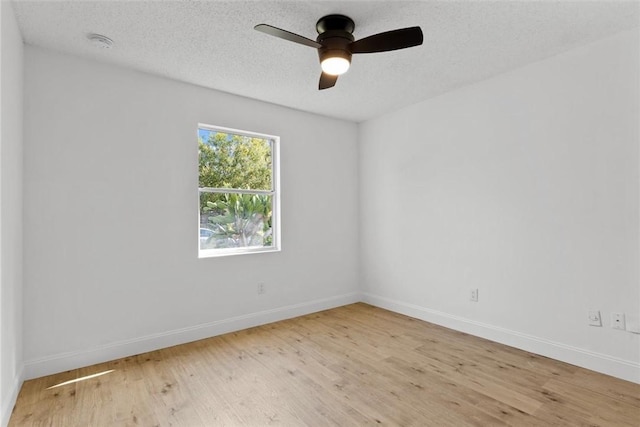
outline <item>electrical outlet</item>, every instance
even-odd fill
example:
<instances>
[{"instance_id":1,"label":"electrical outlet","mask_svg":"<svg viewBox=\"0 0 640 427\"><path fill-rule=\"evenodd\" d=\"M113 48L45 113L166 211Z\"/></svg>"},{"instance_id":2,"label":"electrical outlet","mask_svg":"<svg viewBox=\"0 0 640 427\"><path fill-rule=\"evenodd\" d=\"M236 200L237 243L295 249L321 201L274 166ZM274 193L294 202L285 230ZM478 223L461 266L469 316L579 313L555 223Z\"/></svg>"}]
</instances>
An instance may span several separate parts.
<instances>
[{"instance_id":1,"label":"electrical outlet","mask_svg":"<svg viewBox=\"0 0 640 427\"><path fill-rule=\"evenodd\" d=\"M594 326L601 327L602 325L600 311L598 310L589 310L589 325Z\"/></svg>"},{"instance_id":2,"label":"electrical outlet","mask_svg":"<svg viewBox=\"0 0 640 427\"><path fill-rule=\"evenodd\" d=\"M625 318L625 327L628 332L636 334L640 334L640 316L631 314L632 315L626 315Z\"/></svg>"},{"instance_id":3,"label":"electrical outlet","mask_svg":"<svg viewBox=\"0 0 640 427\"><path fill-rule=\"evenodd\" d=\"M260 294L264 294L266 292L266 288L264 283L263 282L259 282L257 286L257 293Z\"/></svg>"},{"instance_id":4,"label":"electrical outlet","mask_svg":"<svg viewBox=\"0 0 640 427\"><path fill-rule=\"evenodd\" d=\"M477 302L478 302L478 289L476 288L474 289L472 289L470 295L470 301Z\"/></svg>"},{"instance_id":5,"label":"electrical outlet","mask_svg":"<svg viewBox=\"0 0 640 427\"><path fill-rule=\"evenodd\" d=\"M625 330L625 320L624 313L611 313L611 327L614 329Z\"/></svg>"}]
</instances>

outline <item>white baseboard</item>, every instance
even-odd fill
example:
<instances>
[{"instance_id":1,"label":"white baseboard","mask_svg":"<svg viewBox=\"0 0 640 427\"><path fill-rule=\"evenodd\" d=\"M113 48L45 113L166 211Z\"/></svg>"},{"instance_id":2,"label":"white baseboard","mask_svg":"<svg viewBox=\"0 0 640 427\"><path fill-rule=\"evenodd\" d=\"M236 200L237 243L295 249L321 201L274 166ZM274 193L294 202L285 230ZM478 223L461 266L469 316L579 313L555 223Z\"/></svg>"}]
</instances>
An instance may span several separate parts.
<instances>
[{"instance_id":1,"label":"white baseboard","mask_svg":"<svg viewBox=\"0 0 640 427\"><path fill-rule=\"evenodd\" d=\"M25 378L30 379L104 362L186 343L244 329L304 315L361 301L361 295L358 291L349 294L306 302L248 314L194 326L151 335L129 340L120 341L75 352L63 353L32 360L25 361Z\"/></svg>"},{"instance_id":2,"label":"white baseboard","mask_svg":"<svg viewBox=\"0 0 640 427\"><path fill-rule=\"evenodd\" d=\"M640 384L640 363L621 359L556 342L495 326L474 321L460 317L411 304L367 293L362 293L362 301L371 305L409 316L449 328L554 359L595 371Z\"/></svg>"},{"instance_id":3,"label":"white baseboard","mask_svg":"<svg viewBox=\"0 0 640 427\"><path fill-rule=\"evenodd\" d=\"M6 406L11 410L23 379L30 379L104 362L215 336L362 301L375 306L490 340L595 371L640 384L640 363L621 359L533 336L519 332L475 321L411 304L367 293L354 292L349 294L272 309L185 328L95 347L80 351L63 353L37 359L26 361L11 401L3 402L3 421L9 417L4 411Z\"/></svg>"},{"instance_id":4,"label":"white baseboard","mask_svg":"<svg viewBox=\"0 0 640 427\"><path fill-rule=\"evenodd\" d=\"M18 371L16 377L14 378L10 394L1 402L1 409L0 426L5 427L8 425L14 407L20 390L24 381L24 368L25 367L21 366Z\"/></svg>"}]
</instances>

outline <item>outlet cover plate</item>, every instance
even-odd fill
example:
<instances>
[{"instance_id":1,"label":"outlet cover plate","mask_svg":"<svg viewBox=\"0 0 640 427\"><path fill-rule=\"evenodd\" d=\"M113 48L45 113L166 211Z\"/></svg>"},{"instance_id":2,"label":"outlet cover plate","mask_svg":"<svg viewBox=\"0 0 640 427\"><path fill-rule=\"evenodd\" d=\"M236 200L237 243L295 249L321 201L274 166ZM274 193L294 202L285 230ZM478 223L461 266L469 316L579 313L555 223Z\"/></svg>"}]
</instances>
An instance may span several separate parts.
<instances>
[{"instance_id":1,"label":"outlet cover plate","mask_svg":"<svg viewBox=\"0 0 640 427\"><path fill-rule=\"evenodd\" d=\"M602 325L600 311L598 310L589 310L589 324L590 326L594 326L601 327Z\"/></svg>"},{"instance_id":2,"label":"outlet cover plate","mask_svg":"<svg viewBox=\"0 0 640 427\"><path fill-rule=\"evenodd\" d=\"M614 329L625 330L625 320L624 313L611 313L611 327Z\"/></svg>"}]
</instances>

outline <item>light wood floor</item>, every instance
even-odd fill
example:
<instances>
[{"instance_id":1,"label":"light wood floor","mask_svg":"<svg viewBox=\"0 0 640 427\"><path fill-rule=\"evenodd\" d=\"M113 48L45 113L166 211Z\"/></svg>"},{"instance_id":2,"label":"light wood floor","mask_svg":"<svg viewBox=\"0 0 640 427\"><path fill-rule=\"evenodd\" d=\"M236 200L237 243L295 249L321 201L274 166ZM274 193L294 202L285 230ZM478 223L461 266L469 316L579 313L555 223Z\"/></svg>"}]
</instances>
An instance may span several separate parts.
<instances>
[{"instance_id":1,"label":"light wood floor","mask_svg":"<svg viewBox=\"0 0 640 427\"><path fill-rule=\"evenodd\" d=\"M363 304L355 304L302 317L25 382L10 421L10 426L251 426L273 425L292 426L359 425L440 426L533 426L537 425L640 426L640 385L620 380ZM49 389L56 384L113 369L101 376Z\"/></svg>"}]
</instances>

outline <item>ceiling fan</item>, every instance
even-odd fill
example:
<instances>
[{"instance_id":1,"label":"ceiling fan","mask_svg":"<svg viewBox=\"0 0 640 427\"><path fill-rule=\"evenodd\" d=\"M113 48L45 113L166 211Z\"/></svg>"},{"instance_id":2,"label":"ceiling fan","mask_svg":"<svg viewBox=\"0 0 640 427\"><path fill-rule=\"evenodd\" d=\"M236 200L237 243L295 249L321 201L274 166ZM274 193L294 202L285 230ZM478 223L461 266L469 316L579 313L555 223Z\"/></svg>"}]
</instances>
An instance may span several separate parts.
<instances>
[{"instance_id":1,"label":"ceiling fan","mask_svg":"<svg viewBox=\"0 0 640 427\"><path fill-rule=\"evenodd\" d=\"M352 54L384 52L421 45L423 41L423 34L420 27L412 27L394 30L372 35L356 41L352 34L355 28L354 20L346 16L337 14L321 17L316 24L318 35L316 41L282 29L265 24L256 25L254 29L261 32L290 41L318 49L322 72L319 83L319 90L330 88L336 84L338 77L349 69Z\"/></svg>"}]
</instances>

